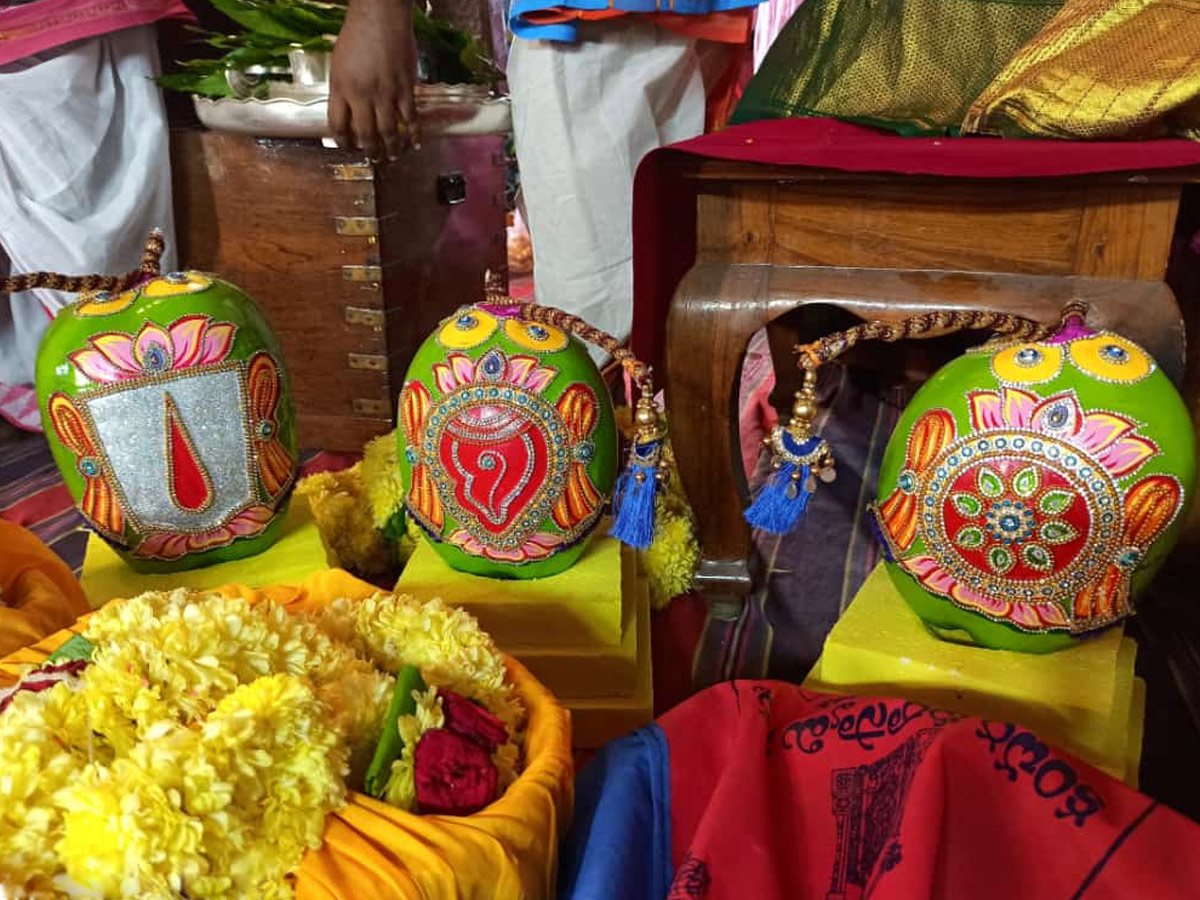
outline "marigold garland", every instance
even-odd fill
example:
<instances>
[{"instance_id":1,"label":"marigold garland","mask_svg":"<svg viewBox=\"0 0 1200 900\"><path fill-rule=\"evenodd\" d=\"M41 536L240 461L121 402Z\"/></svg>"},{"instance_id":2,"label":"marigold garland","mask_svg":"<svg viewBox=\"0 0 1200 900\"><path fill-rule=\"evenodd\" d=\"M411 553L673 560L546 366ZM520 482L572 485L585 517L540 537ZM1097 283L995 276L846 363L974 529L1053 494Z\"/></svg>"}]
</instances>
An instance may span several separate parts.
<instances>
[{"instance_id":1,"label":"marigold garland","mask_svg":"<svg viewBox=\"0 0 1200 900\"><path fill-rule=\"evenodd\" d=\"M292 615L272 604L182 591L147 594L106 607L89 618L84 636L95 646L91 663L80 674L39 693L19 692L0 716L0 892L66 897L225 900L291 897L290 873L308 848L320 847L326 814L339 807L369 761L399 666L415 665L430 688L419 694L416 712L397 723L406 747L388 779L387 798L409 810L415 806L413 750L423 733L444 723L437 688L453 690L477 701L507 724L510 740L491 754L503 788L517 775L523 710L505 676L503 657L471 616L441 603L380 594L358 603L336 601L316 615Z\"/></svg>"}]
</instances>

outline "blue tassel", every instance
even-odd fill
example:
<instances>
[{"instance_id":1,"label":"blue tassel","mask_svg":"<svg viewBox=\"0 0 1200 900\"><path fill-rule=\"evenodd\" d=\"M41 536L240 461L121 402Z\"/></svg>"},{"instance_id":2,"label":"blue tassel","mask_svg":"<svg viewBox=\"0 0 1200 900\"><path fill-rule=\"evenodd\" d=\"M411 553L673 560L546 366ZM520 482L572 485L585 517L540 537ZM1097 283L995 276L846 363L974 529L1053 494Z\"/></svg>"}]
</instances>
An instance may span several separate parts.
<instances>
[{"instance_id":1,"label":"blue tassel","mask_svg":"<svg viewBox=\"0 0 1200 900\"><path fill-rule=\"evenodd\" d=\"M832 459L828 446L824 440L790 423L788 427L775 427L766 442L772 447L775 471L762 487L751 505L744 513L745 520L754 528L776 534L785 534L794 530L807 508L818 478L828 481L834 477Z\"/></svg>"},{"instance_id":2,"label":"blue tassel","mask_svg":"<svg viewBox=\"0 0 1200 900\"><path fill-rule=\"evenodd\" d=\"M625 544L639 550L644 550L650 546L655 532L656 499L659 488L657 475L662 443L660 439L632 446L627 467L619 477L613 497L614 520L609 533Z\"/></svg>"},{"instance_id":3,"label":"blue tassel","mask_svg":"<svg viewBox=\"0 0 1200 900\"><path fill-rule=\"evenodd\" d=\"M811 471L809 465L796 466L790 463L784 463L763 486L752 504L745 512L745 519L754 528L775 534L786 534L793 530L806 510L811 493L806 487Z\"/></svg>"}]
</instances>

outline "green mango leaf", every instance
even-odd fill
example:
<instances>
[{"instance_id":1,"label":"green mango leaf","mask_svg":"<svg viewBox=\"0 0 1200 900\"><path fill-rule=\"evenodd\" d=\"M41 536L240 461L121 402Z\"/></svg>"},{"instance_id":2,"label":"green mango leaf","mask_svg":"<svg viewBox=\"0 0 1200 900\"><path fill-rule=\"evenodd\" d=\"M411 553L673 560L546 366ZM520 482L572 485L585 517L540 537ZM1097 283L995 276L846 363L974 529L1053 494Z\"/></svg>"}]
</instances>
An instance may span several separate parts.
<instances>
[{"instance_id":1,"label":"green mango leaf","mask_svg":"<svg viewBox=\"0 0 1200 900\"><path fill-rule=\"evenodd\" d=\"M289 50L297 48L313 51L331 51L333 46L329 36L339 34L345 18L345 7L306 0L213 0L213 6L244 29L241 33L223 34L192 28L197 41L223 54L220 58L182 61L179 65L186 71L165 76L157 82L164 88L212 97L230 97L231 91L224 82L224 69L243 69L255 66L287 67ZM429 61L436 80L451 83L483 83L497 80L503 75L482 52L482 44L477 37L446 22L432 19L421 7L413 9L413 25L421 56Z\"/></svg>"},{"instance_id":2,"label":"green mango leaf","mask_svg":"<svg viewBox=\"0 0 1200 900\"><path fill-rule=\"evenodd\" d=\"M404 746L397 727L398 718L412 714L416 708L416 702L412 696L414 691L423 691L427 688L416 667L405 665L397 674L395 688L382 724L382 732L371 763L366 774L364 786L366 794L382 800L394 761L399 758Z\"/></svg>"},{"instance_id":3,"label":"green mango leaf","mask_svg":"<svg viewBox=\"0 0 1200 900\"><path fill-rule=\"evenodd\" d=\"M382 530L383 535L388 542L399 542L407 533L407 524L405 511L402 505L388 519Z\"/></svg>"},{"instance_id":4,"label":"green mango leaf","mask_svg":"<svg viewBox=\"0 0 1200 900\"><path fill-rule=\"evenodd\" d=\"M81 635L75 634L46 658L46 664L51 664L68 661L79 660L90 660L94 651L94 645Z\"/></svg>"},{"instance_id":5,"label":"green mango leaf","mask_svg":"<svg viewBox=\"0 0 1200 900\"><path fill-rule=\"evenodd\" d=\"M182 73L161 76L156 80L160 86L166 89L216 98L231 96L231 91L225 79L223 70L206 74Z\"/></svg>"},{"instance_id":6,"label":"green mango leaf","mask_svg":"<svg viewBox=\"0 0 1200 900\"><path fill-rule=\"evenodd\" d=\"M312 35L298 30L282 21L264 4L256 3L249 0L210 0L213 7L240 25L248 30L292 41L302 40Z\"/></svg>"}]
</instances>

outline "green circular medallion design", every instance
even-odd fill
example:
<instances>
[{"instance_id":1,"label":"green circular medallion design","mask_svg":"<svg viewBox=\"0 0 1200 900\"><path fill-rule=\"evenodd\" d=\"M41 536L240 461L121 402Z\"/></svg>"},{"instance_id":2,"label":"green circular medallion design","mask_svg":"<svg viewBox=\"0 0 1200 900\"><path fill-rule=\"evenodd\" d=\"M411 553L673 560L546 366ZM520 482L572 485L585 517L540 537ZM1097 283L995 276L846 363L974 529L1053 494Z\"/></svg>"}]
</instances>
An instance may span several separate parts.
<instances>
[{"instance_id":1,"label":"green circular medallion design","mask_svg":"<svg viewBox=\"0 0 1200 900\"><path fill-rule=\"evenodd\" d=\"M1077 329L1043 342L987 344L945 365L918 392L901 417L884 455L874 516L892 580L915 611L938 635L994 648L1044 653L1069 646L1079 637L1120 620L1160 566L1178 536L1195 484L1195 440L1190 417L1177 391L1142 348L1117 335Z\"/></svg>"}]
</instances>

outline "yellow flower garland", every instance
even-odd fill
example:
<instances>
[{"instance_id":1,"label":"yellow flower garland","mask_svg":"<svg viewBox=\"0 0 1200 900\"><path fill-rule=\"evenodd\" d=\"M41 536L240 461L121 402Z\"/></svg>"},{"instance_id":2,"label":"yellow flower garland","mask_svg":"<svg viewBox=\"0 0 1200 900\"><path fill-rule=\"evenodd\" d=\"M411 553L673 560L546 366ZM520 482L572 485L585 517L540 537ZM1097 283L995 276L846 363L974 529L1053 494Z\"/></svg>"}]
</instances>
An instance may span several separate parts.
<instances>
[{"instance_id":1,"label":"yellow flower garland","mask_svg":"<svg viewBox=\"0 0 1200 900\"><path fill-rule=\"evenodd\" d=\"M416 665L430 688L419 697L418 711L398 725L406 742L405 756L393 767L387 793L408 810L414 806L412 750L422 733L443 723L436 687L446 687L478 700L509 725L511 741L494 754L503 787L515 778L523 711L504 675L503 657L471 616L443 605L380 593L358 604L339 600L316 615L292 615L268 603L252 605L242 599L181 591L148 594L108 606L90 618L84 635L95 647L91 663L78 678L41 693L19 693L0 718L0 887L18 895L38 890L49 896L210 900L291 897L287 873L297 867L306 849L320 846L326 815L344 803L347 776L366 768L400 665Z\"/></svg>"}]
</instances>

